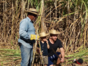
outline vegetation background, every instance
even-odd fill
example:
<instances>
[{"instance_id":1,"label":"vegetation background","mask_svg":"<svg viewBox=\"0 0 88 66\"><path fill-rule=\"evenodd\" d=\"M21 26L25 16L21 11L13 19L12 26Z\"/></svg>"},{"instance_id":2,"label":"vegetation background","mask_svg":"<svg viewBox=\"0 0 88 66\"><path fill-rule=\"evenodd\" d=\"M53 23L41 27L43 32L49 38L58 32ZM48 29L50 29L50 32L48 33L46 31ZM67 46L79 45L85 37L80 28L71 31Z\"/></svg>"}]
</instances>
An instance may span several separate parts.
<instances>
[{"instance_id":1,"label":"vegetation background","mask_svg":"<svg viewBox=\"0 0 88 66\"><path fill-rule=\"evenodd\" d=\"M83 58L84 62L85 65L82 66L87 66L88 64L88 31L88 0L0 0L0 66L19 66L21 58L20 54L20 50L18 45L19 31L19 24L21 20L27 16L26 12L25 14L24 11L26 9L28 9L32 7L37 9L39 11L40 15L34 24L36 29L36 32L41 32L39 31L43 29L46 30L48 33L50 29L54 28L62 33L57 37L62 41L65 51L65 62L61 65L65 66L64 65L71 66L72 62L74 58Z\"/></svg>"}]
</instances>

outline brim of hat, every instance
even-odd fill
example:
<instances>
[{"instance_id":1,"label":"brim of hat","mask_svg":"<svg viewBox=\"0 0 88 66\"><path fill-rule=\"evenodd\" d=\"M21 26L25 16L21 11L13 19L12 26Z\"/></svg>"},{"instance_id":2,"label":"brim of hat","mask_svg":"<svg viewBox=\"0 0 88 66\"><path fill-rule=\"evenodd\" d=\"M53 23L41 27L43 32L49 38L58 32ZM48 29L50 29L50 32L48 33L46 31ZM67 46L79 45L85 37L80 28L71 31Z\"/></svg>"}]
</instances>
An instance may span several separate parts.
<instances>
[{"instance_id":1,"label":"brim of hat","mask_svg":"<svg viewBox=\"0 0 88 66\"><path fill-rule=\"evenodd\" d=\"M40 16L39 14L34 12L25 10L24 12L26 13L30 13Z\"/></svg>"},{"instance_id":2,"label":"brim of hat","mask_svg":"<svg viewBox=\"0 0 88 66\"><path fill-rule=\"evenodd\" d=\"M49 35L50 34L45 34L47 35L40 35L40 37L45 37Z\"/></svg>"},{"instance_id":3,"label":"brim of hat","mask_svg":"<svg viewBox=\"0 0 88 66\"><path fill-rule=\"evenodd\" d=\"M54 35L60 34L60 32L56 32L56 33L51 32L50 34L56 34Z\"/></svg>"}]
</instances>

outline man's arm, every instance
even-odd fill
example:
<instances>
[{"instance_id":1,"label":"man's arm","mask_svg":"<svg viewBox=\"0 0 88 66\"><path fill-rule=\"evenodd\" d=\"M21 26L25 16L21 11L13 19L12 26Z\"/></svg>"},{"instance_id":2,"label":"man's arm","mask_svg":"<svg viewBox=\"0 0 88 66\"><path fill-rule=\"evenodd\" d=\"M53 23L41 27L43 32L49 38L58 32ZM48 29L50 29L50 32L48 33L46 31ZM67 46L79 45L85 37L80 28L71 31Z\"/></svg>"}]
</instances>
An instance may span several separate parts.
<instances>
[{"instance_id":1,"label":"man's arm","mask_svg":"<svg viewBox=\"0 0 88 66\"><path fill-rule=\"evenodd\" d=\"M50 47L48 43L47 42L47 47L49 50Z\"/></svg>"},{"instance_id":2,"label":"man's arm","mask_svg":"<svg viewBox=\"0 0 88 66\"><path fill-rule=\"evenodd\" d=\"M48 50L50 48L47 38L46 41Z\"/></svg>"},{"instance_id":3,"label":"man's arm","mask_svg":"<svg viewBox=\"0 0 88 66\"><path fill-rule=\"evenodd\" d=\"M39 35L31 34L26 31L29 29L29 26L26 20L23 20L20 24L19 32L20 36L21 36L25 39L35 40L39 40Z\"/></svg>"},{"instance_id":4,"label":"man's arm","mask_svg":"<svg viewBox=\"0 0 88 66\"><path fill-rule=\"evenodd\" d=\"M48 50L50 47L48 41L47 42L46 41L47 45Z\"/></svg>"},{"instance_id":5,"label":"man's arm","mask_svg":"<svg viewBox=\"0 0 88 66\"><path fill-rule=\"evenodd\" d=\"M61 56L61 62L64 62L64 55L65 57L64 49L62 48L60 48L62 58Z\"/></svg>"},{"instance_id":6,"label":"man's arm","mask_svg":"<svg viewBox=\"0 0 88 66\"><path fill-rule=\"evenodd\" d=\"M28 27L27 21L26 20L22 20L20 24L19 32L20 36L21 36L26 39L30 39L30 35L27 33Z\"/></svg>"}]
</instances>

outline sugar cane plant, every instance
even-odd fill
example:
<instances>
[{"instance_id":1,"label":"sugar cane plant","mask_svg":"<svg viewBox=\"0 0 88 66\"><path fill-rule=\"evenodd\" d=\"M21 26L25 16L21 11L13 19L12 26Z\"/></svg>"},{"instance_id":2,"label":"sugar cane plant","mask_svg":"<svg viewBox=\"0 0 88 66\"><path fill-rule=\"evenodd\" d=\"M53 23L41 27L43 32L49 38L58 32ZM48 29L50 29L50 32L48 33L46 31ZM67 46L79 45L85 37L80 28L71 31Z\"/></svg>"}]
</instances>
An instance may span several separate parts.
<instances>
[{"instance_id":1,"label":"sugar cane plant","mask_svg":"<svg viewBox=\"0 0 88 66\"><path fill-rule=\"evenodd\" d=\"M62 41L65 51L66 57L65 55L66 59L65 64L67 61L67 65L69 63L71 64L73 59L76 58L82 57L85 61L86 62L88 63L86 58L88 58L88 52L87 54L88 46L88 0L44 0L44 5L41 6L41 0L0 0L0 48L3 47L5 47L11 49L16 49L17 47L18 42L17 42L19 35L18 30L19 32L19 26L20 20L26 17L28 15L24 13L24 10L32 7L36 8L39 12L41 14L42 10L41 12L42 7L44 7L43 11L44 13L44 21L42 21L41 16L39 16L35 23L34 22L35 28L39 32L41 31L42 27L45 27L45 29L48 33L50 29L54 28L59 31L62 32L60 33L62 34L57 37ZM37 34L37 31L36 32Z\"/></svg>"}]
</instances>

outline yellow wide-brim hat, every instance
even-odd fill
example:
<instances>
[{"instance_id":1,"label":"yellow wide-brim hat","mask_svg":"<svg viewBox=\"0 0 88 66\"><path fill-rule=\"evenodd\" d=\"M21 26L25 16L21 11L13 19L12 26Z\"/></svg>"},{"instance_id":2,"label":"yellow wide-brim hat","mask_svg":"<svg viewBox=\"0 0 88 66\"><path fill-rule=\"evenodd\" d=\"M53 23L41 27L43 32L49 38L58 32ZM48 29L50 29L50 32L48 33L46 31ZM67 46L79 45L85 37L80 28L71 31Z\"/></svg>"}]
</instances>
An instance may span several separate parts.
<instances>
[{"instance_id":1,"label":"yellow wide-brim hat","mask_svg":"<svg viewBox=\"0 0 88 66\"><path fill-rule=\"evenodd\" d=\"M31 13L35 15L39 15L39 12L34 8L30 8L24 11L26 13Z\"/></svg>"},{"instance_id":2,"label":"yellow wide-brim hat","mask_svg":"<svg viewBox=\"0 0 88 66\"><path fill-rule=\"evenodd\" d=\"M38 35L41 37L45 37L49 35L50 34L45 33L47 32L42 32Z\"/></svg>"},{"instance_id":3,"label":"yellow wide-brim hat","mask_svg":"<svg viewBox=\"0 0 88 66\"><path fill-rule=\"evenodd\" d=\"M55 30L56 29L51 29L49 33L52 34L59 34L61 33Z\"/></svg>"}]
</instances>

